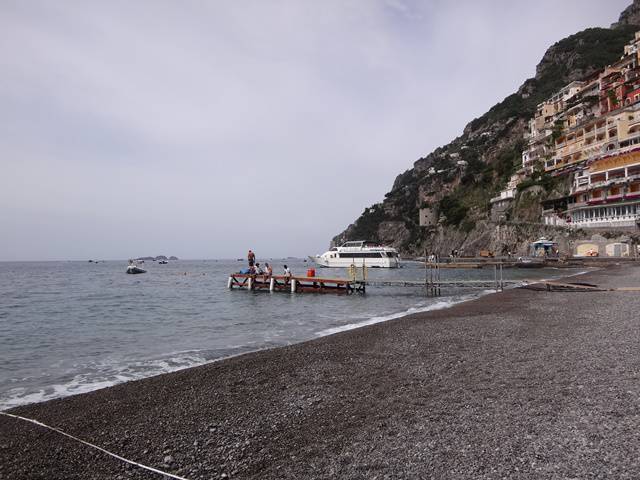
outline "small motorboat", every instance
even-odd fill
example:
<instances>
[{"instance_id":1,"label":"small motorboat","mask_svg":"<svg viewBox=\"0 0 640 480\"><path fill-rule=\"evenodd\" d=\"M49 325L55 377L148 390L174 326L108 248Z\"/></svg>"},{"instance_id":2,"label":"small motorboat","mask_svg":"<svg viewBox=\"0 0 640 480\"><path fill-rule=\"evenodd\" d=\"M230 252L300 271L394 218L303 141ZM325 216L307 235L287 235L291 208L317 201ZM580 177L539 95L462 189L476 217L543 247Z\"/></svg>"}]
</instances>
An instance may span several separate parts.
<instances>
[{"instance_id":1,"label":"small motorboat","mask_svg":"<svg viewBox=\"0 0 640 480\"><path fill-rule=\"evenodd\" d=\"M539 258L523 257L519 257L516 263L515 262L515 267L520 268L544 268L545 264L544 260Z\"/></svg>"},{"instance_id":2,"label":"small motorboat","mask_svg":"<svg viewBox=\"0 0 640 480\"><path fill-rule=\"evenodd\" d=\"M162 264L168 264L168 261L166 260L161 260L157 263Z\"/></svg>"},{"instance_id":3,"label":"small motorboat","mask_svg":"<svg viewBox=\"0 0 640 480\"><path fill-rule=\"evenodd\" d=\"M135 263L131 260L130 259L126 272L128 274L139 274L146 273L147 271L141 268Z\"/></svg>"}]
</instances>

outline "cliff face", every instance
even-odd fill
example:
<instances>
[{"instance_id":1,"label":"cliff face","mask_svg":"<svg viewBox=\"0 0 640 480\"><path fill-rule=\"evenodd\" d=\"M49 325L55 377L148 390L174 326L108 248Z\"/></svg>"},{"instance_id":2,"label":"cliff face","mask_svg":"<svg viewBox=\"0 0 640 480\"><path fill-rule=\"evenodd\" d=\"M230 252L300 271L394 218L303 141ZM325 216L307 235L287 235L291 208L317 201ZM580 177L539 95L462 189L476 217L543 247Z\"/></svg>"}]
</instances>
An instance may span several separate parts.
<instances>
[{"instance_id":1,"label":"cliff face","mask_svg":"<svg viewBox=\"0 0 640 480\"><path fill-rule=\"evenodd\" d=\"M611 28L616 28L625 25L640 25L640 0L634 0L632 4L625 9L620 15L619 20L617 23L612 24Z\"/></svg>"},{"instance_id":2,"label":"cliff face","mask_svg":"<svg viewBox=\"0 0 640 480\"><path fill-rule=\"evenodd\" d=\"M497 252L506 251L524 253L528 242L534 237L545 234L559 240L580 236L582 232L553 231L539 224L541 211L540 200L566 193L569 187L566 181L542 177L536 179L518 193L504 220L498 224L490 220L490 199L505 186L510 176L520 168L526 123L533 116L536 105L570 82L586 77L620 57L624 46L633 36L640 23L640 0L636 0L622 14L618 23L612 29L590 28L562 40L549 48L537 66L535 77L525 81L518 91L498 103L482 116L470 122L459 137L416 161L412 168L399 175L383 201L367 208L355 222L331 241L336 244L349 240L367 239L395 246L405 255L421 254L426 249L443 255L453 249L472 254L485 247ZM432 222L426 227L418 225L420 209Z\"/></svg>"}]
</instances>

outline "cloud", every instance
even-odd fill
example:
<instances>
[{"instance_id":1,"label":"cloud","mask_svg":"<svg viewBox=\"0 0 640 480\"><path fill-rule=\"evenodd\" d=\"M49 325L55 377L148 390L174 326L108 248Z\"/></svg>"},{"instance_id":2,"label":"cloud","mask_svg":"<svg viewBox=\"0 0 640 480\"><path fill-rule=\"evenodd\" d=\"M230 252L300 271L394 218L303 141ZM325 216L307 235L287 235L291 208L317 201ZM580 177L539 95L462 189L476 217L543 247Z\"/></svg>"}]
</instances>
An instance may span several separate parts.
<instances>
[{"instance_id":1,"label":"cloud","mask_svg":"<svg viewBox=\"0 0 640 480\"><path fill-rule=\"evenodd\" d=\"M0 6L0 220L12 232L0 240L0 259L126 257L153 250L174 253L184 257L235 257L249 245L274 256L316 254L367 206L382 199L397 174L410 167L414 160L458 135L466 123L515 89L528 76L548 45L584 26L610 24L627 2L543 2L533 5L503 1L415 2L397 0L332 2L275 1L193 2L3 2ZM144 231L126 239L112 233L137 222L144 224ZM239 245L228 242L229 232L242 232L251 244ZM80 239L73 231L80 222L86 230ZM45 222L52 242L40 235Z\"/></svg>"}]
</instances>

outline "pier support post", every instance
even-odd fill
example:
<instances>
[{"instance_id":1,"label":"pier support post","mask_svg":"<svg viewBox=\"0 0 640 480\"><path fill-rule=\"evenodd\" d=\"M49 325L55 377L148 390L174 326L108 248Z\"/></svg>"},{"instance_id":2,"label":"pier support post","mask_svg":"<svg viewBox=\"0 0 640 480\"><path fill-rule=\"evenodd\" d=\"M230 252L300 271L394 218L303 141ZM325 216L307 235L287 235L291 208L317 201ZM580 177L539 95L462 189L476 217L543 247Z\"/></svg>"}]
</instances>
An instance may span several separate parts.
<instances>
[{"instance_id":1,"label":"pier support post","mask_svg":"<svg viewBox=\"0 0 640 480\"><path fill-rule=\"evenodd\" d=\"M247 287L249 291L253 289L253 278L251 277L249 277L247 283Z\"/></svg>"},{"instance_id":2,"label":"pier support post","mask_svg":"<svg viewBox=\"0 0 640 480\"><path fill-rule=\"evenodd\" d=\"M230 275L228 279L228 283L227 287L230 289L232 289L233 285L233 277L231 276Z\"/></svg>"},{"instance_id":3,"label":"pier support post","mask_svg":"<svg viewBox=\"0 0 640 480\"><path fill-rule=\"evenodd\" d=\"M292 279L291 282L291 293L296 293L297 282L296 279Z\"/></svg>"},{"instance_id":4,"label":"pier support post","mask_svg":"<svg viewBox=\"0 0 640 480\"><path fill-rule=\"evenodd\" d=\"M272 276L270 280L269 291L272 292L275 290L275 280Z\"/></svg>"}]
</instances>

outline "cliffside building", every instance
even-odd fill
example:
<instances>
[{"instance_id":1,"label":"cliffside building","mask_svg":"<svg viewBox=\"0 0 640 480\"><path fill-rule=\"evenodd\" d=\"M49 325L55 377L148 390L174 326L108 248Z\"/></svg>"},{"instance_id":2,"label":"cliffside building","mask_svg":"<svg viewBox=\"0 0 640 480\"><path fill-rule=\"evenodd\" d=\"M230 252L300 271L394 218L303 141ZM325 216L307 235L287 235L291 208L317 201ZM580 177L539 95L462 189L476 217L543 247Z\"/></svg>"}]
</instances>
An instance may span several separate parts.
<instances>
[{"instance_id":1,"label":"cliffside building","mask_svg":"<svg viewBox=\"0 0 640 480\"><path fill-rule=\"evenodd\" d=\"M527 175L538 169L555 176L572 176L570 195L544 203L543 218L545 224L589 228L611 228L636 229L640 226L640 32L637 32L633 41L627 45L620 60L581 82L573 82L539 105L529 127L527 147L523 153L523 168Z\"/></svg>"}]
</instances>

